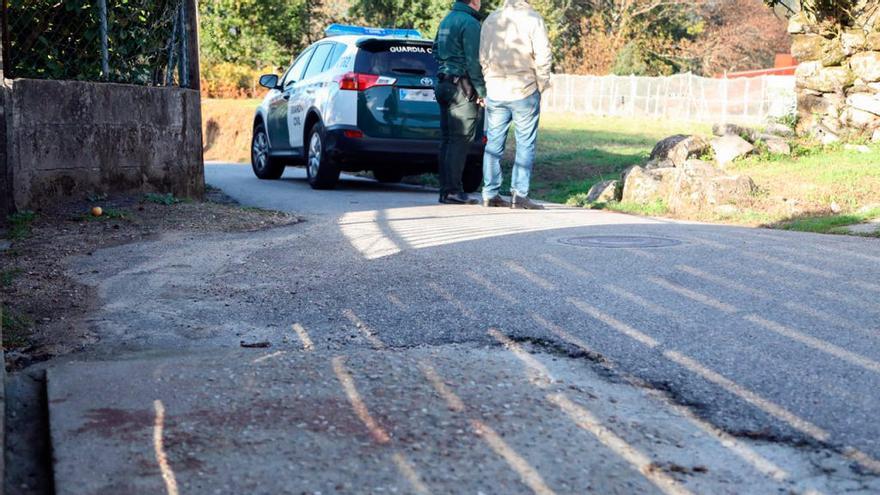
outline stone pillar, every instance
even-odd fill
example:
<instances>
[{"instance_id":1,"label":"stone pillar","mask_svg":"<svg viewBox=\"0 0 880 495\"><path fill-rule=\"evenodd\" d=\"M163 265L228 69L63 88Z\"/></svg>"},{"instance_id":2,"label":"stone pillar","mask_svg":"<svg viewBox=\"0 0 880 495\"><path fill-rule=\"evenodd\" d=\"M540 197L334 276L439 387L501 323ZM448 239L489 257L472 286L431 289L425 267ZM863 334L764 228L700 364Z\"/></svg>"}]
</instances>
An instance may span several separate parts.
<instances>
[{"instance_id":1,"label":"stone pillar","mask_svg":"<svg viewBox=\"0 0 880 495\"><path fill-rule=\"evenodd\" d=\"M880 23L875 16L854 20L852 26L830 29L810 23L801 13L791 19L788 30L793 36L792 53L801 63L796 72L797 82L799 122L798 129L802 134L813 134L827 143L842 139L864 137L880 142Z\"/></svg>"}]
</instances>

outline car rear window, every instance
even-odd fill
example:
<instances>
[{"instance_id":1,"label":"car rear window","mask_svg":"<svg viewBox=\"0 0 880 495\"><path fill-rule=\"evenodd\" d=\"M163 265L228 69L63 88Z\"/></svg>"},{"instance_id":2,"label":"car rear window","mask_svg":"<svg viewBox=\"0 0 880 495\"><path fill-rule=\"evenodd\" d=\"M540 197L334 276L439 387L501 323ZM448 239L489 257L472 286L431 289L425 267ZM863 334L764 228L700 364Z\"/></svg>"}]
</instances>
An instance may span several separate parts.
<instances>
[{"instance_id":1,"label":"car rear window","mask_svg":"<svg viewBox=\"0 0 880 495\"><path fill-rule=\"evenodd\" d=\"M432 46L430 42L382 40L368 40L358 45L360 49L355 62L355 72L382 75L391 74L435 77L438 67L432 53Z\"/></svg>"}]
</instances>

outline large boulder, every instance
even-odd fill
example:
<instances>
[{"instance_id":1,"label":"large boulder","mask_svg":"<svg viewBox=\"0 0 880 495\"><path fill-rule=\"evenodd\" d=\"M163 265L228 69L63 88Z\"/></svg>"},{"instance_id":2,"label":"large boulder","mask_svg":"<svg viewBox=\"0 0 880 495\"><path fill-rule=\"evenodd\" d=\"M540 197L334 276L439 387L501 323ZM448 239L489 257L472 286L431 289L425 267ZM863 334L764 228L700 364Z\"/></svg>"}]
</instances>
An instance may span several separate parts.
<instances>
[{"instance_id":1,"label":"large boulder","mask_svg":"<svg viewBox=\"0 0 880 495\"><path fill-rule=\"evenodd\" d=\"M650 156L651 168L665 168L663 162L671 163L675 167L680 166L687 160L692 157L699 156L709 148L709 144L702 138L698 136L675 135L664 139L656 144Z\"/></svg>"},{"instance_id":2,"label":"large boulder","mask_svg":"<svg viewBox=\"0 0 880 495\"><path fill-rule=\"evenodd\" d=\"M853 55L850 61L850 65L854 74L859 78L868 83L880 81L880 51L868 51Z\"/></svg>"},{"instance_id":3,"label":"large boulder","mask_svg":"<svg viewBox=\"0 0 880 495\"><path fill-rule=\"evenodd\" d=\"M629 202L639 204L646 204L651 203L659 199L665 200L671 187L671 179L675 174L677 168L663 168L651 170L646 170L641 167L633 167L626 175L622 197L622 202Z\"/></svg>"},{"instance_id":4,"label":"large boulder","mask_svg":"<svg viewBox=\"0 0 880 495\"><path fill-rule=\"evenodd\" d=\"M627 176L623 192L623 201L646 205L661 200L673 211L684 212L714 209L721 205L741 202L756 191L755 184L748 176L730 175L707 162L699 160L687 160L681 167L650 170L645 170L640 167L633 168Z\"/></svg>"},{"instance_id":5,"label":"large boulder","mask_svg":"<svg viewBox=\"0 0 880 495\"><path fill-rule=\"evenodd\" d=\"M878 95L867 93L856 93L850 95L847 99L847 104L852 107L867 112L869 112L875 115L880 115L880 95Z\"/></svg>"},{"instance_id":6,"label":"large boulder","mask_svg":"<svg viewBox=\"0 0 880 495\"><path fill-rule=\"evenodd\" d=\"M596 184L591 188L588 194L587 201L589 203L605 203L619 199L617 196L618 191L619 181L615 180L607 180Z\"/></svg>"},{"instance_id":7,"label":"large boulder","mask_svg":"<svg viewBox=\"0 0 880 495\"><path fill-rule=\"evenodd\" d=\"M719 206L743 201L755 192L756 186L750 177L739 175L729 175L705 162L693 161L680 169L674 178L674 183L666 202L671 211L701 211L707 209L715 209Z\"/></svg>"},{"instance_id":8,"label":"large boulder","mask_svg":"<svg viewBox=\"0 0 880 495\"><path fill-rule=\"evenodd\" d=\"M754 146L743 138L737 135L726 135L717 138L712 141L711 145L715 153L716 160L719 166L723 168L738 158L748 155L754 151Z\"/></svg>"}]
</instances>

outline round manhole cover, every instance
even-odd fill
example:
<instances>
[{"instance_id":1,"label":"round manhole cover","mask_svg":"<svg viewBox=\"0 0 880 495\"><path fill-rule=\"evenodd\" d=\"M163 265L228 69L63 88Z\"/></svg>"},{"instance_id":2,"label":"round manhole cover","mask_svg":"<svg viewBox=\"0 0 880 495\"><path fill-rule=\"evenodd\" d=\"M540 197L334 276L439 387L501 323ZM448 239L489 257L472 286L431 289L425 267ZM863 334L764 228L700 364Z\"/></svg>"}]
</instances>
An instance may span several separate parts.
<instances>
[{"instance_id":1,"label":"round manhole cover","mask_svg":"<svg viewBox=\"0 0 880 495\"><path fill-rule=\"evenodd\" d=\"M673 239L643 236L582 236L576 237L560 239L559 242L566 245L580 247L605 248L658 248L676 246L681 244L681 242Z\"/></svg>"}]
</instances>

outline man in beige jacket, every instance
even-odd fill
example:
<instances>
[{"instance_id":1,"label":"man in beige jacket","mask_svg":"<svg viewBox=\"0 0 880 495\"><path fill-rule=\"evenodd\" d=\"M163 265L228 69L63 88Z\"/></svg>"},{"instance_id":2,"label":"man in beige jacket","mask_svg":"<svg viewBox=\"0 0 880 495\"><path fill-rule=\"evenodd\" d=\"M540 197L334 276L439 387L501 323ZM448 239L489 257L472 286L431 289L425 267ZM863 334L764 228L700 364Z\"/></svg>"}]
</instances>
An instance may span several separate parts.
<instances>
[{"instance_id":1,"label":"man in beige jacket","mask_svg":"<svg viewBox=\"0 0 880 495\"><path fill-rule=\"evenodd\" d=\"M508 207L527 209L544 209L541 205L529 199L530 178L534 162L537 133L539 121L541 94L550 87L551 49L544 21L526 0L505 0L503 6L487 18L482 27L480 43L480 60L487 88L486 111L488 141L484 157L484 177L483 200L486 207ZM502 182L500 160L504 152L507 134L511 124L515 125L516 155L511 184L512 204L504 200L499 194Z\"/></svg>"}]
</instances>

